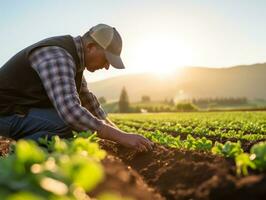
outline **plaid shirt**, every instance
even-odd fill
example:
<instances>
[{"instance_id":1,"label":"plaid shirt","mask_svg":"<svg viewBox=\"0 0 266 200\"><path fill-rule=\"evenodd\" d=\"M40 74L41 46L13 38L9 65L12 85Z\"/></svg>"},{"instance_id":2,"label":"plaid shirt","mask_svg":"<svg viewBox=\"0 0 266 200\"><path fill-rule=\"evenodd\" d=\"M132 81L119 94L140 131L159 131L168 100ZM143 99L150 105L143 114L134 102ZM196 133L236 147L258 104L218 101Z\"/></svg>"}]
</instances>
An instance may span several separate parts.
<instances>
[{"instance_id":1,"label":"plaid shirt","mask_svg":"<svg viewBox=\"0 0 266 200\"><path fill-rule=\"evenodd\" d=\"M30 63L33 68L38 74L42 82L48 96L57 111L59 115L65 122L68 125L74 130L79 131L94 130L98 130L103 121L107 116L100 105L95 95L88 90L86 81L84 77L82 77L82 83L80 95L78 93L76 89L75 78L76 70L76 66L72 56L63 48L56 46L49 46L45 47L41 47L35 50L33 50L29 56ZM76 46L78 55L81 62L82 70L85 70L84 59L84 54L82 42L80 36L73 38Z\"/></svg>"}]
</instances>

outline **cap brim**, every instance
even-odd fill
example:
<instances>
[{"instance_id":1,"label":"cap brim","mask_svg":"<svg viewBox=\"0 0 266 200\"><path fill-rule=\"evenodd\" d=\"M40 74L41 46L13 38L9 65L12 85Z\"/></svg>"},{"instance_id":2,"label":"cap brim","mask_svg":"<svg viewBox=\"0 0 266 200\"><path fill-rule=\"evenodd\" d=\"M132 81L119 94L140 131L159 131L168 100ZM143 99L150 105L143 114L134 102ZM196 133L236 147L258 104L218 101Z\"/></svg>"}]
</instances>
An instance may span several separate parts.
<instances>
[{"instance_id":1,"label":"cap brim","mask_svg":"<svg viewBox=\"0 0 266 200\"><path fill-rule=\"evenodd\" d=\"M105 53L106 58L111 65L115 68L120 69L125 69L125 67L120 57L120 56L115 55L107 51L104 51Z\"/></svg>"}]
</instances>

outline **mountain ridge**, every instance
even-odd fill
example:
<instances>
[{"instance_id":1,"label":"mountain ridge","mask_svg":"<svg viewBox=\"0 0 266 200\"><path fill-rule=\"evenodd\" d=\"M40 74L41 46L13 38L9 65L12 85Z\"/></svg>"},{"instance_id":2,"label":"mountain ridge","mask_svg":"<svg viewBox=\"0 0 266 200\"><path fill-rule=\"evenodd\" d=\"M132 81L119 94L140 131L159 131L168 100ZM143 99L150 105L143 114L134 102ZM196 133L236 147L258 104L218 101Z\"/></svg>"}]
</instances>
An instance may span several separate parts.
<instances>
[{"instance_id":1,"label":"mountain ridge","mask_svg":"<svg viewBox=\"0 0 266 200\"><path fill-rule=\"evenodd\" d=\"M104 96L109 101L114 101L118 99L123 86L126 86L130 101L134 102L140 100L142 95L146 95L150 96L152 100L162 100L166 98L183 99L195 98L236 97L246 97L250 99L254 99L259 98L266 99L266 92L265 88L266 84L266 63L258 63L250 65L240 65L223 68L215 68L195 66L183 68L172 73L172 75L164 78L156 76L151 73L142 73L130 74L113 77L99 81L87 83L89 88L97 97Z\"/></svg>"}]
</instances>

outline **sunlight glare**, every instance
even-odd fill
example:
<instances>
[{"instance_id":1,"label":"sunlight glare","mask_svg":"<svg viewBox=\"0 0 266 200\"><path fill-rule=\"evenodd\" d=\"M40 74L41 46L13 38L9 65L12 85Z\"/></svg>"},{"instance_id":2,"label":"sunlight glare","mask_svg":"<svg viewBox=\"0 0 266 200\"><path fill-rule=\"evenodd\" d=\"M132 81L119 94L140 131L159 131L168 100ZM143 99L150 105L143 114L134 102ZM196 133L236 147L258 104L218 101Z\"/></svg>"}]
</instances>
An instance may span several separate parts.
<instances>
[{"instance_id":1,"label":"sunlight glare","mask_svg":"<svg viewBox=\"0 0 266 200\"><path fill-rule=\"evenodd\" d=\"M141 71L151 72L157 75L162 76L166 76L170 75L176 70L182 67L191 63L192 53L190 49L186 45L185 41L179 41L177 37L174 37L158 35L153 37L148 37L139 42L136 48L136 60L134 60L134 66L138 66Z\"/></svg>"}]
</instances>

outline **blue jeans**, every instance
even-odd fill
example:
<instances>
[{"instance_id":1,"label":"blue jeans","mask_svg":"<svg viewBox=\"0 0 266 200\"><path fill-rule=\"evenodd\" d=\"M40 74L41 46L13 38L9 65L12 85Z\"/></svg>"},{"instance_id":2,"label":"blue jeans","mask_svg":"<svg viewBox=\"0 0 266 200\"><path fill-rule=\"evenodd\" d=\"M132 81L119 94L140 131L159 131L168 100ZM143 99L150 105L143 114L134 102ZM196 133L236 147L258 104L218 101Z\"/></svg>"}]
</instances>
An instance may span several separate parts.
<instances>
[{"instance_id":1,"label":"blue jeans","mask_svg":"<svg viewBox=\"0 0 266 200\"><path fill-rule=\"evenodd\" d=\"M62 137L67 138L72 136L72 132L71 128L66 125L64 121L60 118L55 109L49 108L50 109L37 108L33 108L29 110L27 115L23 116L18 114L14 114L9 116L0 116L0 135L11 138L15 140L22 139L20 138L27 139L31 139L37 141L42 137L48 136L48 139L55 135Z\"/></svg>"}]
</instances>

